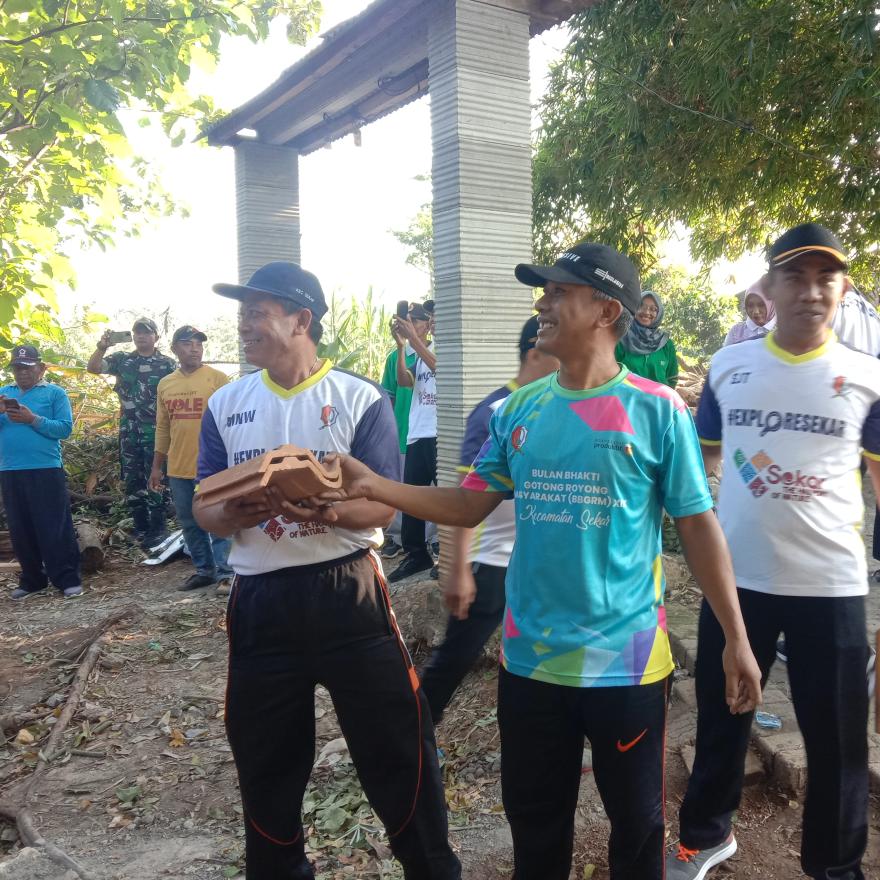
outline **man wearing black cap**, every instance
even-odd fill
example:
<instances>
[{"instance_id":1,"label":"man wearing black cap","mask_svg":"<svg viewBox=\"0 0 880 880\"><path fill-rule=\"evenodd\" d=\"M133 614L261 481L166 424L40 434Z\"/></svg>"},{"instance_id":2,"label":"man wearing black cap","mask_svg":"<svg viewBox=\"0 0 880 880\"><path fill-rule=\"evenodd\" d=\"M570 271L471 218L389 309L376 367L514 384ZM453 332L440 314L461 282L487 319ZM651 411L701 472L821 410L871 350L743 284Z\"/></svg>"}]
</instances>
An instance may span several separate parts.
<instances>
[{"instance_id":1,"label":"man wearing black cap","mask_svg":"<svg viewBox=\"0 0 880 880\"><path fill-rule=\"evenodd\" d=\"M414 368L417 357L415 351L404 338L395 333L396 321L392 318L390 324L396 347L386 357L381 384L389 395L397 423L400 448L401 469L403 468L406 452L409 423L410 407L413 391L412 386L400 385L398 381L398 362L403 357L406 370L411 373ZM383 559L393 559L401 553L401 514L397 511L391 525L386 531L386 540L381 552ZM429 329L429 321L415 318L409 312L409 319L420 338L427 344Z\"/></svg>"},{"instance_id":2,"label":"man wearing black cap","mask_svg":"<svg viewBox=\"0 0 880 880\"><path fill-rule=\"evenodd\" d=\"M668 688L673 666L667 631L661 553L662 508L674 516L691 570L709 598L728 638L723 657L729 712L750 711L760 699L759 672L748 645L724 539L715 517L690 413L674 390L630 373L615 361L614 350L641 302L638 274L630 261L607 246L585 243L569 249L551 266L517 265L516 278L530 286L544 286L538 303L538 349L559 359L560 371L513 392L491 418L488 439L459 489L406 486L376 475L349 456L342 460L345 490L323 495L325 503L338 498L365 498L396 505L413 515L456 526L475 527L507 497L515 501L516 538L507 574L498 716L501 737L503 805L512 829L516 880L568 880L585 735L591 741L595 779L611 823L609 862L613 880L662 880L664 867L663 751Z\"/></svg>"},{"instance_id":3,"label":"man wearing black cap","mask_svg":"<svg viewBox=\"0 0 880 880\"><path fill-rule=\"evenodd\" d=\"M475 529L453 529L450 543L449 574L442 590L450 613L443 643L436 648L422 674L422 686L427 698L435 725L439 724L449 701L467 673L477 660L487 641L501 623L505 602L505 577L515 538L515 517L513 501L505 500ZM459 471L466 476L489 435L489 424L492 415L514 391L546 376L559 368L558 359L537 349L538 318L534 316L526 321L520 333L519 346L520 367L515 379L496 389L477 404L468 417L461 451Z\"/></svg>"},{"instance_id":4,"label":"man wearing black cap","mask_svg":"<svg viewBox=\"0 0 880 880\"><path fill-rule=\"evenodd\" d=\"M231 587L232 572L227 563L230 541L204 532L194 520L192 512L201 421L209 398L219 388L229 382L224 373L202 363L205 334L193 326L185 325L174 331L171 347L180 364L178 370L160 380L157 389L157 416L154 458L149 486L153 491L161 492L166 469L176 514L196 571L177 589L187 591L218 583L218 595L228 595Z\"/></svg>"},{"instance_id":5,"label":"man wearing black cap","mask_svg":"<svg viewBox=\"0 0 880 880\"><path fill-rule=\"evenodd\" d=\"M773 664L778 636L785 634L792 699L806 747L808 771L801 841L801 865L809 877L862 879L861 860L866 846L868 793L867 738L868 695L865 672L868 655L864 600L868 588L865 553L860 531L864 508L858 472L863 451L875 488L880 480L880 362L839 344L828 325L843 292L847 260L839 240L824 227L809 222L787 231L769 249L769 273L765 290L777 309L777 328L765 338L724 348L714 356L696 418L707 473L724 461L718 504L719 521L730 545L739 597L750 641L765 681ZM740 799L752 715L730 716L725 710L719 664L721 636L713 611L704 607L700 615L697 672L698 727L694 768L680 815L680 847L667 866L668 880L696 880L737 850L731 824Z\"/></svg>"},{"instance_id":6,"label":"man wearing black cap","mask_svg":"<svg viewBox=\"0 0 880 880\"><path fill-rule=\"evenodd\" d=\"M0 389L0 486L13 549L21 568L18 587L11 593L14 600L25 599L46 588L49 580L67 599L82 595L78 544L72 520L59 441L71 435L73 421L69 399L62 388L44 381L45 367L35 346L19 345L13 348L11 366L15 382Z\"/></svg>"},{"instance_id":7,"label":"man wearing black cap","mask_svg":"<svg viewBox=\"0 0 880 880\"><path fill-rule=\"evenodd\" d=\"M200 525L211 533L234 536L229 561L236 573L227 618L230 653L226 711L227 731L237 766L245 815L247 880L297 880L314 877L304 852L301 803L314 759L314 688L319 682L329 690L363 788L386 827L392 850L412 880L455 880L461 869L448 844L446 810L429 710L392 614L376 550L394 510L385 504L360 499L337 507L329 520L324 511L291 505L273 492L266 501L253 504L231 501L204 507L197 498L193 509ZM288 442L311 450L320 461L330 452L348 453L391 479L400 477L395 419L385 393L371 382L336 368L316 354L327 306L317 278L294 263L274 262L258 270L245 286L221 284L214 291L240 301L239 332L247 360L260 369L221 389L210 398L202 423L198 472L199 480Z\"/></svg>"},{"instance_id":8,"label":"man wearing black cap","mask_svg":"<svg viewBox=\"0 0 880 880\"><path fill-rule=\"evenodd\" d=\"M407 318L394 318L392 333L398 346L397 369L397 386L412 389L408 419L407 441L403 477L405 482L414 485L427 486L437 482L437 422L436 361L433 344L427 339L433 317L420 303L412 304ZM434 561L426 542L426 522L404 513L402 517L401 542L405 555L403 560L389 576L389 582L395 582L432 568ZM417 356L411 371L407 366L403 350L407 343L413 348Z\"/></svg>"},{"instance_id":9,"label":"man wearing black cap","mask_svg":"<svg viewBox=\"0 0 880 880\"><path fill-rule=\"evenodd\" d=\"M157 351L158 327L152 319L141 316L133 322L132 333L135 350L105 355L111 344L112 330L105 331L87 365L89 372L116 376L115 390L121 401L121 411L119 435L120 471L128 507L133 519L135 537L144 549L156 546L166 535L165 500L162 494L149 489L155 441L156 395L159 380L175 371L175 361Z\"/></svg>"}]
</instances>

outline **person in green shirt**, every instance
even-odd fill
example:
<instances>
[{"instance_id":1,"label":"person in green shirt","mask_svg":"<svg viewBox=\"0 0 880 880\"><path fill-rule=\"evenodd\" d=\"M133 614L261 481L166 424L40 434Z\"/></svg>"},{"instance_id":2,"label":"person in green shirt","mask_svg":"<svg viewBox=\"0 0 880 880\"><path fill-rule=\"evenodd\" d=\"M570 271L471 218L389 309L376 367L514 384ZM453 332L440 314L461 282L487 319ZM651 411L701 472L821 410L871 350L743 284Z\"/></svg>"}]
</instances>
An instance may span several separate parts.
<instances>
[{"instance_id":1,"label":"person in green shirt","mask_svg":"<svg viewBox=\"0 0 880 880\"><path fill-rule=\"evenodd\" d=\"M398 431L399 446L401 455L405 455L407 442L410 403L413 391L412 387L400 386L397 381L397 363L400 350L396 347L388 354L385 364L381 385L388 393L392 403ZM405 351L406 367L411 370L415 366L416 354L407 344Z\"/></svg>"},{"instance_id":2,"label":"person in green shirt","mask_svg":"<svg viewBox=\"0 0 880 880\"><path fill-rule=\"evenodd\" d=\"M664 313L664 308L658 295L651 291L643 291L641 305L629 330L617 344L615 354L617 361L630 369L633 373L674 388L677 383L679 371L677 355L674 343L666 332L660 329Z\"/></svg>"}]
</instances>

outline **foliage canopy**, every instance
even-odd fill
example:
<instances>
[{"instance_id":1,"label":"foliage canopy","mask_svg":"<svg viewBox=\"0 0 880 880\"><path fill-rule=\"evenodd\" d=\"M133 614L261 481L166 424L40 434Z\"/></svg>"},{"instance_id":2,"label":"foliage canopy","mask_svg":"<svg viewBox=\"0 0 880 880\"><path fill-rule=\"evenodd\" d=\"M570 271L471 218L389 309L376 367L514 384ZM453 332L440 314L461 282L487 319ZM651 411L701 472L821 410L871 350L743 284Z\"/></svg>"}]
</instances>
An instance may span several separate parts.
<instances>
[{"instance_id":1,"label":"foliage canopy","mask_svg":"<svg viewBox=\"0 0 880 880\"><path fill-rule=\"evenodd\" d=\"M245 36L256 42L267 36L272 18L286 17L290 40L301 43L317 23L320 0L21 0L5 0L0 6L0 347L11 345L9 324L18 301L28 292L36 292L54 306L53 285L75 280L65 252L72 238L106 247L119 236L135 234L148 215L171 210L172 204L145 162L134 154L118 114L127 107L143 113L145 124L157 119L175 145L187 137L187 119L205 120L215 112L209 98L189 95L186 88L193 64L209 68L217 60L223 35Z\"/></svg>"},{"instance_id":2,"label":"foliage canopy","mask_svg":"<svg viewBox=\"0 0 880 880\"><path fill-rule=\"evenodd\" d=\"M562 244L589 235L619 246L648 268L656 259L655 246L679 223L692 230L692 255L706 264L760 248L784 228L812 218L836 230L855 258L854 273L866 287L877 285L867 265L880 240L880 57L877 3L867 0L607 0L572 19L572 39L560 62L554 67L544 99L534 167L536 247L541 257L551 256Z\"/></svg>"}]
</instances>

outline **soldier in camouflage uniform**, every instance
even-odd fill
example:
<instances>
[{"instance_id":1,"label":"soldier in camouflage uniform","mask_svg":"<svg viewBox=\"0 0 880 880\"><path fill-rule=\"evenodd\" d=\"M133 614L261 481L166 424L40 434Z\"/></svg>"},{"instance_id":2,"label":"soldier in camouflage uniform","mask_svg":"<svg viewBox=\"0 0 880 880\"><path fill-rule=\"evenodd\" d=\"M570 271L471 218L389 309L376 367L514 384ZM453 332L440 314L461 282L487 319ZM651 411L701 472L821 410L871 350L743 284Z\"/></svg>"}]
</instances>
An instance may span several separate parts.
<instances>
[{"instance_id":1,"label":"soldier in camouflage uniform","mask_svg":"<svg viewBox=\"0 0 880 880\"><path fill-rule=\"evenodd\" d=\"M89 361L88 368L91 373L112 375L116 377L115 389L121 401L121 411L119 436L121 476L128 506L133 519L135 536L143 548L155 546L166 535L165 500L163 493L151 491L148 486L154 453L157 389L159 381L177 368L175 360L160 353L156 348L158 329L154 321L143 316L136 320L132 329L135 351L115 352L107 357L106 352L110 345L110 330L103 335Z\"/></svg>"}]
</instances>

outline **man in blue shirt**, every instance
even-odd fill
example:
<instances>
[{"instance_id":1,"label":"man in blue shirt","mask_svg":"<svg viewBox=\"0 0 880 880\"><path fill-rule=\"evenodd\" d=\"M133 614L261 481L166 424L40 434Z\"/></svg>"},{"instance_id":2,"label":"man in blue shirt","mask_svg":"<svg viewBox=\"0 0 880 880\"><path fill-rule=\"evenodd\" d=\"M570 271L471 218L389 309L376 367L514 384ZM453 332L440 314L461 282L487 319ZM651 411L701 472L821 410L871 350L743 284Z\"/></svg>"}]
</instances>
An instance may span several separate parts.
<instances>
[{"instance_id":1,"label":"man in blue shirt","mask_svg":"<svg viewBox=\"0 0 880 880\"><path fill-rule=\"evenodd\" d=\"M12 593L12 599L24 599L46 588L49 580L69 599L82 594L78 545L72 520L59 440L69 436L72 430L72 414L69 400L62 388L44 382L45 367L35 346L21 345L14 348L11 366L16 383L0 388L0 486L14 552L21 566L19 585Z\"/></svg>"}]
</instances>

